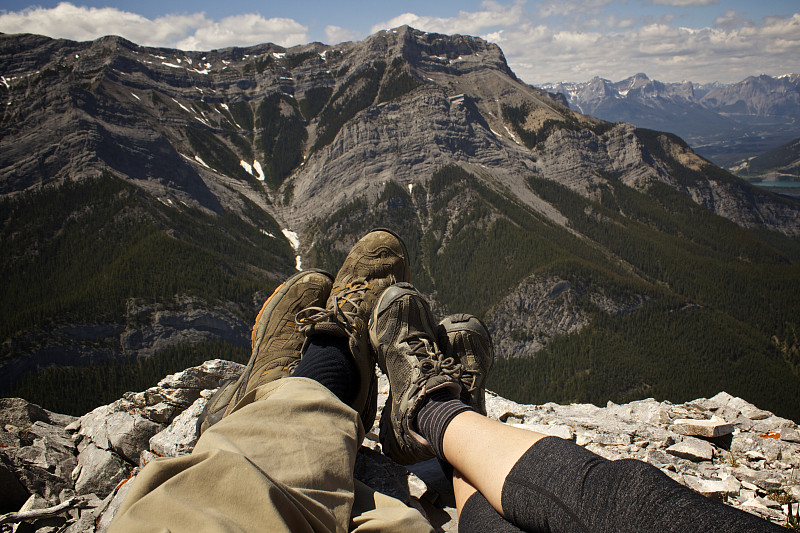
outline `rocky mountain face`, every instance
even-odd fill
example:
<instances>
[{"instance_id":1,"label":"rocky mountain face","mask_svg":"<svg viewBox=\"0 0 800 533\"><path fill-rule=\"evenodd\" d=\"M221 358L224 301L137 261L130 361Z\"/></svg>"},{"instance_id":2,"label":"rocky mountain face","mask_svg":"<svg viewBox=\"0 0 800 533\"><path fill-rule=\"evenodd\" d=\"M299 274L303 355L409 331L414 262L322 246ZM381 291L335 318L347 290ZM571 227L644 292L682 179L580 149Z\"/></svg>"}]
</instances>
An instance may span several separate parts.
<instances>
[{"instance_id":1,"label":"rocky mountain face","mask_svg":"<svg viewBox=\"0 0 800 533\"><path fill-rule=\"evenodd\" d=\"M588 82L546 84L541 88L564 95L571 107L585 113L613 122L629 122L641 127L674 133L687 140L698 153L728 167L732 167L741 160L752 157L795 138L800 132L796 125L800 112L800 75L794 74L777 77L762 75L749 77L738 83L727 85L713 84L703 85L690 82L666 83L649 79L643 72L617 82L596 77Z\"/></svg>"},{"instance_id":2,"label":"rocky mountain face","mask_svg":"<svg viewBox=\"0 0 800 533\"><path fill-rule=\"evenodd\" d=\"M528 86L515 77L498 46L474 37L431 34L404 27L334 46L313 43L288 49L273 44L200 52L145 48L113 36L82 44L29 35L0 35L0 192L2 200L0 347L0 391L24 387L24 396L51 393L44 406L58 405L56 388L71 382L50 365L89 363L119 377L129 369L103 365L123 360L134 366L183 346L199 347L206 360L247 344L248 327L267 294L298 267L319 267L335 272L352 244L373 226L394 228L409 245L414 283L430 297L438 313L467 311L488 319L501 357L493 388L526 403L629 401L646 395L682 401L727 390L785 416L795 417L794 393L800 394L798 320L800 210L797 202L753 187L703 159L672 134L607 122L566 108L564 97ZM689 98L692 87L668 88L637 80L628 92ZM209 354L211 338L227 343ZM548 399L529 396L548 390Z\"/></svg>"},{"instance_id":3,"label":"rocky mountain face","mask_svg":"<svg viewBox=\"0 0 800 533\"><path fill-rule=\"evenodd\" d=\"M238 376L244 366L226 360L213 360L169 376L145 391L126 395L79 418L56 414L20 399L0 399L0 471L2 512L39 510L68 502L63 511L52 517L28 520L27 531L105 532L140 468L155 457L175 457L190 453L197 440L196 421L209 397L222 380ZM634 458L649 462L680 483L700 493L776 522L785 523L789 514L788 501L800 499L800 485L794 472L800 465L800 432L796 424L722 391L709 399L700 398L680 405L648 399L620 405L609 402L605 408L587 404L521 405L490 392L487 396L488 417L518 427L570 440L608 459ZM456 531L458 523L451 486L434 460L404 468L381 454L376 425L368 435L356 461L355 476L370 486L420 509L438 530ZM378 396L388 395L388 380L381 375Z\"/></svg>"},{"instance_id":4,"label":"rocky mountain face","mask_svg":"<svg viewBox=\"0 0 800 533\"><path fill-rule=\"evenodd\" d=\"M738 83L713 89L704 94L701 101L705 107L725 113L736 115L775 116L785 114L792 116L796 115L800 106L800 74L790 74L778 77L773 77L763 74L759 76L751 76Z\"/></svg>"}]
</instances>

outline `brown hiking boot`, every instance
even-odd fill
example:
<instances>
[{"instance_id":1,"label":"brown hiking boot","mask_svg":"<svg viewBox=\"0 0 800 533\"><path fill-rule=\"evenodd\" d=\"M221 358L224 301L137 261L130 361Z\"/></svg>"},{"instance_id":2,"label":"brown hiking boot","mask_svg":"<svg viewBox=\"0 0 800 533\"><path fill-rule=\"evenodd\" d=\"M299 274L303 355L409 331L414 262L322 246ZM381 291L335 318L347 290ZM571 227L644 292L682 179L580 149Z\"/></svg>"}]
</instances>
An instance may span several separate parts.
<instances>
[{"instance_id":1,"label":"brown hiking boot","mask_svg":"<svg viewBox=\"0 0 800 533\"><path fill-rule=\"evenodd\" d=\"M327 334L342 337L349 337L349 347L359 372L360 388L351 406L360 413L365 432L370 430L374 422L377 409L377 384L374 353L368 337L368 321L378 296L388 287L397 282L410 280L409 259L405 244L395 233L385 229L376 229L361 238L350 251L336 277L325 308L311 306L297 314L298 328L308 336L316 334Z\"/></svg>"},{"instance_id":2,"label":"brown hiking boot","mask_svg":"<svg viewBox=\"0 0 800 533\"><path fill-rule=\"evenodd\" d=\"M454 358L443 355L436 343L435 325L427 300L409 283L401 283L392 286L381 295L375 306L370 323L370 339L375 349L379 365L389 379L390 392L382 412L380 423L380 440L384 453L400 464L411 464L433 458L434 454L427 440L418 433L415 424L415 418L425 399L431 392L448 389L456 398L461 394L462 367Z\"/></svg>"},{"instance_id":3,"label":"brown hiking boot","mask_svg":"<svg viewBox=\"0 0 800 533\"><path fill-rule=\"evenodd\" d=\"M257 387L290 375L301 357L301 351L305 338L295 325L295 317L298 312L309 306L319 305L326 301L332 286L332 275L319 269L296 273L276 289L263 305L255 320L251 338L252 353L248 363L239 379L222 384L207 404L198 421L198 430L202 432L232 412L238 402L249 392Z\"/></svg>"},{"instance_id":4,"label":"brown hiking boot","mask_svg":"<svg viewBox=\"0 0 800 533\"><path fill-rule=\"evenodd\" d=\"M446 357L454 359L463 366L461 401L469 405L479 413L486 415L485 392L485 384L494 361L494 350L491 338L485 325L477 316L466 314L455 314L447 317L440 322L437 328L437 344Z\"/></svg>"}]
</instances>

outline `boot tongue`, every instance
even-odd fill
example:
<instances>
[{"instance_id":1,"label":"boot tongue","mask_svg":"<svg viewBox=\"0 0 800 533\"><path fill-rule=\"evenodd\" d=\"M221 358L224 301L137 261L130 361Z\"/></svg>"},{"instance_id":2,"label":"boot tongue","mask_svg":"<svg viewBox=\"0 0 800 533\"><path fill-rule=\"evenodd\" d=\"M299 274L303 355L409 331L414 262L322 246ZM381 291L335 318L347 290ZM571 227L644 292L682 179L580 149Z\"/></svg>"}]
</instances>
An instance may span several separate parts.
<instances>
[{"instance_id":1,"label":"boot tongue","mask_svg":"<svg viewBox=\"0 0 800 533\"><path fill-rule=\"evenodd\" d=\"M427 380L423 387L423 395L429 395L434 392L439 391L445 391L452 392L454 398L459 398L462 388L458 381L453 381L453 378L446 375L436 375Z\"/></svg>"},{"instance_id":2,"label":"boot tongue","mask_svg":"<svg viewBox=\"0 0 800 533\"><path fill-rule=\"evenodd\" d=\"M310 325L306 333L309 337L318 334L325 334L343 338L348 336L344 327L339 322L320 322Z\"/></svg>"}]
</instances>

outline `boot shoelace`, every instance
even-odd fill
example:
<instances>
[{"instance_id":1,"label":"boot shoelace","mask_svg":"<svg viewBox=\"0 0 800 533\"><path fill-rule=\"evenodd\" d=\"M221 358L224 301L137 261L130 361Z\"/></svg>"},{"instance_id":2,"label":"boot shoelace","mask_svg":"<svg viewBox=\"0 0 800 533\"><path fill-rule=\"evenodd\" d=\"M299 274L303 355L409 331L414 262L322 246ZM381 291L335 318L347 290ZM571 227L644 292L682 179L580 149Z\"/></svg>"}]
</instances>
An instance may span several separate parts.
<instances>
[{"instance_id":1,"label":"boot shoelace","mask_svg":"<svg viewBox=\"0 0 800 533\"><path fill-rule=\"evenodd\" d=\"M420 374L416 381L420 385L433 377L440 375L445 375L458 382L464 374L464 367L452 357L445 357L432 340L426 337L414 335L404 341L411 347L411 353L417 356L420 361Z\"/></svg>"},{"instance_id":2,"label":"boot shoelace","mask_svg":"<svg viewBox=\"0 0 800 533\"><path fill-rule=\"evenodd\" d=\"M330 309L313 306L308 307L297 313L295 320L299 331L305 332L316 324L328 322L336 323L342 326L349 335L354 335L356 327L355 319L359 307L367 290L373 287L364 281L356 281L345 285L345 289L338 294L332 295L333 303ZM347 311L343 307L347 304L351 305Z\"/></svg>"},{"instance_id":3,"label":"boot shoelace","mask_svg":"<svg viewBox=\"0 0 800 533\"><path fill-rule=\"evenodd\" d=\"M481 377L480 370L463 368L462 364L462 371L461 382L466 392L472 393L479 388L479 381Z\"/></svg>"}]
</instances>

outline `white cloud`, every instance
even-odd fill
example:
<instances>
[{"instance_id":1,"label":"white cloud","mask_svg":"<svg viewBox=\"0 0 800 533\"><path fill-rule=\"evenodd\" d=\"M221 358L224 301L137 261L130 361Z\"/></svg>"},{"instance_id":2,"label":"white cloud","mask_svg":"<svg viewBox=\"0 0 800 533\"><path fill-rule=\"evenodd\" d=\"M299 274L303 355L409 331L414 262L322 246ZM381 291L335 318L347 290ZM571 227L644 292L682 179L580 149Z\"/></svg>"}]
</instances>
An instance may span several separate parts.
<instances>
[{"instance_id":1,"label":"white cloud","mask_svg":"<svg viewBox=\"0 0 800 533\"><path fill-rule=\"evenodd\" d=\"M664 81L679 81L685 79L701 82L715 81L734 82L753 74L764 72L775 75L800 69L800 15L767 18L759 26L747 21L732 25L724 24L735 16L729 14L715 27L690 28L674 26L668 18L644 25L628 23L602 31L596 29L586 30L577 25L560 29L550 24L535 24L529 20L507 26L482 36L501 46L512 69L525 81L536 84L557 81L586 81L595 76L621 80L637 72L646 72L650 77Z\"/></svg>"},{"instance_id":2,"label":"white cloud","mask_svg":"<svg viewBox=\"0 0 800 533\"><path fill-rule=\"evenodd\" d=\"M581 14L597 13L604 7L613 2L613 0L547 0L539 4L539 16L546 18L556 16L568 16L570 17Z\"/></svg>"},{"instance_id":3,"label":"white cloud","mask_svg":"<svg viewBox=\"0 0 800 533\"><path fill-rule=\"evenodd\" d=\"M522 3L518 3L508 6L489 0L482 2L483 11L469 12L461 11L456 17L436 17L420 16L413 13L404 13L386 22L377 24L372 27L372 32L393 28L404 25L408 25L417 29L425 31L448 34L458 34L477 35L485 31L489 28L514 25L520 21L526 15Z\"/></svg>"},{"instance_id":4,"label":"white cloud","mask_svg":"<svg viewBox=\"0 0 800 533\"><path fill-rule=\"evenodd\" d=\"M347 41L351 41L359 39L363 37L359 32L333 25L329 25L325 27L326 43L335 44Z\"/></svg>"},{"instance_id":5,"label":"white cloud","mask_svg":"<svg viewBox=\"0 0 800 533\"><path fill-rule=\"evenodd\" d=\"M90 8L63 2L52 8L29 8L21 11L0 13L0 31L7 33L33 33L75 40L92 40L108 34L118 35L142 45L172 47L188 49L207 49L231 46L243 46L266 42L272 42L285 46L306 43L308 28L291 19L277 18L266 19L256 14L250 14L227 17L217 21L209 19L202 13L171 15L150 19L134 13L112 8Z\"/></svg>"},{"instance_id":6,"label":"white cloud","mask_svg":"<svg viewBox=\"0 0 800 533\"><path fill-rule=\"evenodd\" d=\"M627 18L617 22L616 25L617 29L626 29L634 26L635 22L636 21L632 18Z\"/></svg>"},{"instance_id":7,"label":"white cloud","mask_svg":"<svg viewBox=\"0 0 800 533\"><path fill-rule=\"evenodd\" d=\"M719 3L719 0L654 0L651 2L655 5L659 5L679 7L700 7L704 6L715 5Z\"/></svg>"},{"instance_id":8,"label":"white cloud","mask_svg":"<svg viewBox=\"0 0 800 533\"><path fill-rule=\"evenodd\" d=\"M272 42L284 46L289 46L306 43L308 39L308 28L291 19L285 18L274 18L266 19L257 14L246 14L223 18L219 22L209 21L196 29L194 33L188 36L177 43L177 48L184 49L202 50L232 46L245 46L268 42Z\"/></svg>"}]
</instances>

